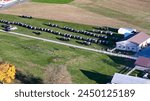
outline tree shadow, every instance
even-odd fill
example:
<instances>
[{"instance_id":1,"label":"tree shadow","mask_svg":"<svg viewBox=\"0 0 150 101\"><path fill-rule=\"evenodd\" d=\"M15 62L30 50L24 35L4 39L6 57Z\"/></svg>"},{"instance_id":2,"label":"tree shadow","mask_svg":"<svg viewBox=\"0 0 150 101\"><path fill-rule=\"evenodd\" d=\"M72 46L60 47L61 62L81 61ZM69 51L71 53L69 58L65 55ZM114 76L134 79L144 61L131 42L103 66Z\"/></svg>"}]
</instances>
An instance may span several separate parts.
<instances>
[{"instance_id":1,"label":"tree shadow","mask_svg":"<svg viewBox=\"0 0 150 101\"><path fill-rule=\"evenodd\" d=\"M111 82L112 78L112 76L107 75L91 70L93 71L89 71L80 69L81 72L90 79L96 81L96 83L103 84L105 84Z\"/></svg>"},{"instance_id":2,"label":"tree shadow","mask_svg":"<svg viewBox=\"0 0 150 101\"><path fill-rule=\"evenodd\" d=\"M44 81L40 78L36 77L31 74L24 74L20 71L17 71L16 74L16 79L18 80L23 84L42 84L43 82Z\"/></svg>"}]
</instances>

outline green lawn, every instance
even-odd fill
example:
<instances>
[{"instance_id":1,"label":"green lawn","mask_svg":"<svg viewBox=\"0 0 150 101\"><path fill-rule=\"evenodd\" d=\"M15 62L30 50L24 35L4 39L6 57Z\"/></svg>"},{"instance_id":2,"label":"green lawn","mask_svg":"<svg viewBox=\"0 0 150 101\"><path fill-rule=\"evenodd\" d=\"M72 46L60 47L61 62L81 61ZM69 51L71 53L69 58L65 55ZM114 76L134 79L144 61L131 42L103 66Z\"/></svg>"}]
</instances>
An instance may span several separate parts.
<instances>
[{"instance_id":1,"label":"green lawn","mask_svg":"<svg viewBox=\"0 0 150 101\"><path fill-rule=\"evenodd\" d=\"M126 63L130 63L131 61L127 59L127 60L100 54L78 49L73 48L69 47L41 41L37 40L30 39L9 34L0 32L0 47L1 45L0 52L0 60L3 61L11 63L16 65L17 69L23 71L23 74L32 74L32 79L30 78L28 79L35 80L35 78L39 78L43 81L45 70L45 69L51 65L57 64L56 65L62 64L66 66L72 78L72 82L75 83L105 83L110 81L112 75L116 72L120 71L121 67L128 64L123 64ZM34 82L34 81L31 83L40 83L38 82ZM23 83L27 83L22 81L21 81ZM57 59L57 61L54 60Z\"/></svg>"},{"instance_id":2,"label":"green lawn","mask_svg":"<svg viewBox=\"0 0 150 101\"><path fill-rule=\"evenodd\" d=\"M47 3L51 3L64 4L69 3L73 1L74 0L33 0L31 1L36 2Z\"/></svg>"}]
</instances>

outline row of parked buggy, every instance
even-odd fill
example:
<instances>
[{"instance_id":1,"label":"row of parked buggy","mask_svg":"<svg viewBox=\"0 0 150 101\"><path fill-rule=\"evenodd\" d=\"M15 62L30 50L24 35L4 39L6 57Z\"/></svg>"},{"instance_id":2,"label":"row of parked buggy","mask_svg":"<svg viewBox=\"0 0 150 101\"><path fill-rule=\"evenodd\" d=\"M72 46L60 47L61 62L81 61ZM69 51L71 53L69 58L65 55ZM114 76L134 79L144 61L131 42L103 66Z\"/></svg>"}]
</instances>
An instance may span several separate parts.
<instances>
[{"instance_id":1,"label":"row of parked buggy","mask_svg":"<svg viewBox=\"0 0 150 101\"><path fill-rule=\"evenodd\" d=\"M97 30L99 29L95 30L95 29L91 31L90 30L86 31L88 30L76 30L70 27L66 26L64 26L63 29L64 29L71 32L78 33L85 35L90 36L103 40L110 40L114 42L116 42L120 40L121 39L119 39L115 36L114 32L106 30L107 31L103 30Z\"/></svg>"},{"instance_id":2,"label":"row of parked buggy","mask_svg":"<svg viewBox=\"0 0 150 101\"><path fill-rule=\"evenodd\" d=\"M109 31L97 30L96 31L95 29L91 31L94 33L103 34L111 36L115 35L114 34L113 32Z\"/></svg>"},{"instance_id":3,"label":"row of parked buggy","mask_svg":"<svg viewBox=\"0 0 150 101\"><path fill-rule=\"evenodd\" d=\"M35 30L32 32L38 35L42 34L41 33L41 31L51 33L53 34L62 36L64 39L65 41L67 39L69 42L71 38L74 39L78 40L82 40L85 44L85 46L87 42L88 44L86 45L89 45L89 43L103 44L106 45L110 44L110 42L106 40L105 39L107 38L102 39L98 38L100 39L92 38L87 38L77 35L79 36L75 35L66 33L62 33L58 31L54 31L50 29L46 28L38 27L30 25L20 22L16 22L12 21L13 22L5 20L0 20L1 23L16 25L22 27L29 28L27 29Z\"/></svg>"},{"instance_id":4,"label":"row of parked buggy","mask_svg":"<svg viewBox=\"0 0 150 101\"><path fill-rule=\"evenodd\" d=\"M99 35L101 34L96 34L88 31L82 30L76 30L70 27L66 26L65 25L62 29L66 30L71 32L78 33L89 36L95 37L96 38L107 39L109 37L106 35L101 35L103 34Z\"/></svg>"},{"instance_id":5,"label":"row of parked buggy","mask_svg":"<svg viewBox=\"0 0 150 101\"><path fill-rule=\"evenodd\" d=\"M77 33L89 36L103 40L109 40L109 39L115 42L120 40L114 36L114 32L108 30L110 29L107 27L98 27L91 31L89 30L90 31L84 30L77 30L71 27L67 26L60 27L59 25L51 23L47 23L49 24L45 24L51 27L54 27L62 29L70 32ZM95 30L96 29L98 30Z\"/></svg>"}]
</instances>

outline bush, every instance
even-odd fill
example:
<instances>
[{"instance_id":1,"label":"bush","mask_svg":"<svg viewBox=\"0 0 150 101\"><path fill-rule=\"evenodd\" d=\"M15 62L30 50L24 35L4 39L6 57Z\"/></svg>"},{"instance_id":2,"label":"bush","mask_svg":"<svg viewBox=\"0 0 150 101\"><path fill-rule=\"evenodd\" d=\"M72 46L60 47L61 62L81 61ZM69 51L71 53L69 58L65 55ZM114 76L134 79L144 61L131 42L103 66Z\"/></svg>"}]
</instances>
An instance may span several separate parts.
<instances>
[{"instance_id":1,"label":"bush","mask_svg":"<svg viewBox=\"0 0 150 101\"><path fill-rule=\"evenodd\" d=\"M3 83L11 83L13 79L14 81L15 78L16 70L14 65L9 64L5 63L0 63L0 82Z\"/></svg>"}]
</instances>

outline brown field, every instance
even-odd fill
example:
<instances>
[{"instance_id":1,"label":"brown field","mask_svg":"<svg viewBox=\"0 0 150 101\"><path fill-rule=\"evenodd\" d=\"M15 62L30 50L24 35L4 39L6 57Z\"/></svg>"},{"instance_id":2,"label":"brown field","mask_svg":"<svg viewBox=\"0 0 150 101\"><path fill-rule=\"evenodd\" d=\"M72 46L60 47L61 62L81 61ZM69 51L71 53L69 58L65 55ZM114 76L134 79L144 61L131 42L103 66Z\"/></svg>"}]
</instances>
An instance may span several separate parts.
<instances>
[{"instance_id":1,"label":"brown field","mask_svg":"<svg viewBox=\"0 0 150 101\"><path fill-rule=\"evenodd\" d=\"M3 10L0 11L0 13L18 15L30 15L37 18L41 18L55 20L71 22L78 23L86 24L91 25L103 25L121 27L134 27L139 29L140 30L146 31L150 30L146 27L149 25L143 25L146 24L148 22L150 22L150 9L149 4L150 6L150 1L146 0L75 0L75 1L69 4L52 4L27 2L23 4L20 4L10 8ZM111 12L109 16L109 14L108 11Z\"/></svg>"},{"instance_id":2,"label":"brown field","mask_svg":"<svg viewBox=\"0 0 150 101\"><path fill-rule=\"evenodd\" d=\"M71 22L86 24L93 25L112 25L113 23L120 24L126 24L123 22L112 19L108 17L103 16L92 12L90 12L81 8L70 5L64 4L65 5L53 4L42 4L42 5L39 3L31 3L29 2L27 3L15 6L5 10L1 11L0 12L1 13L7 14L20 15L30 15L38 18L42 18L56 20Z\"/></svg>"},{"instance_id":3,"label":"brown field","mask_svg":"<svg viewBox=\"0 0 150 101\"><path fill-rule=\"evenodd\" d=\"M149 15L150 13L150 9L149 4L150 6L150 1L148 0L76 0L70 4L73 4L77 6L81 5L88 6L103 7L104 7L117 11L122 12L126 14L128 14L140 16L144 16L145 14Z\"/></svg>"},{"instance_id":4,"label":"brown field","mask_svg":"<svg viewBox=\"0 0 150 101\"><path fill-rule=\"evenodd\" d=\"M150 29L149 28L150 24L148 24L150 21L150 0L75 0L75 1L70 4L72 5L76 5L74 6L79 7L95 13L108 17L112 18L119 21L127 22L128 24L132 24L136 28L140 27L141 28L148 29L146 30L149 34ZM83 2L80 2L81 1ZM137 26L139 27L136 27Z\"/></svg>"}]
</instances>

